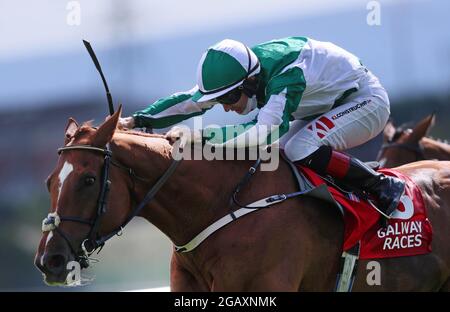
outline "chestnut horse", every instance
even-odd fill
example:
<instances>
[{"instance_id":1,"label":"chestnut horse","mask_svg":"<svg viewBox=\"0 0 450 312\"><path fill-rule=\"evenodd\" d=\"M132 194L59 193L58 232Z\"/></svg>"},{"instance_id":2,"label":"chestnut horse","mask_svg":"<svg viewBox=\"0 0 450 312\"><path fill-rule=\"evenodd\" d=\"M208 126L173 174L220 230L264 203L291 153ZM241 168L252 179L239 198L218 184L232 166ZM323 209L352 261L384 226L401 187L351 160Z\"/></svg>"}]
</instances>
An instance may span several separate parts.
<instances>
[{"instance_id":1,"label":"chestnut horse","mask_svg":"<svg viewBox=\"0 0 450 312\"><path fill-rule=\"evenodd\" d=\"M340 214L334 206L312 197L296 197L266 209L262 209L238 219L217 231L191 252L174 252L171 261L170 286L172 291L333 291L335 284L342 250L344 225ZM86 125L80 126L71 118L66 129L65 147L61 152L56 167L47 180L51 201L50 213L54 217L43 224L53 229L44 232L36 253L35 264L43 273L48 284L64 284L67 273L66 264L83 254L82 247L92 231L98 215L99 197L102 187L105 158L104 151L108 143L112 156L109 172L110 188L105 209L98 227L99 236L107 236L126 222L136 204L142 201L146 193L173 163L171 152L173 147L163 136L116 130L117 123L121 109L97 128ZM230 198L236 186L254 161L198 160L182 160L154 197L139 214L157 227L170 238L175 245L185 244L209 225L236 208ZM449 291L450 285L450 162L422 161L398 168L402 173L412 177L422 190L428 214L434 229L432 252L425 255L377 260L381 267L381 285L371 286L367 284L367 261L360 261L353 291ZM297 184L288 164L282 161L276 171L257 171L240 193L240 202L249 203L270 195L297 191ZM82 224L75 220L90 220Z\"/></svg>"},{"instance_id":2,"label":"chestnut horse","mask_svg":"<svg viewBox=\"0 0 450 312\"><path fill-rule=\"evenodd\" d=\"M383 167L391 168L397 166L420 160L450 160L450 145L446 143L426 137L426 135L434 123L434 114L428 116L419 122L412 129L400 127L396 128L390 120L384 130L384 142L377 159Z\"/></svg>"}]
</instances>

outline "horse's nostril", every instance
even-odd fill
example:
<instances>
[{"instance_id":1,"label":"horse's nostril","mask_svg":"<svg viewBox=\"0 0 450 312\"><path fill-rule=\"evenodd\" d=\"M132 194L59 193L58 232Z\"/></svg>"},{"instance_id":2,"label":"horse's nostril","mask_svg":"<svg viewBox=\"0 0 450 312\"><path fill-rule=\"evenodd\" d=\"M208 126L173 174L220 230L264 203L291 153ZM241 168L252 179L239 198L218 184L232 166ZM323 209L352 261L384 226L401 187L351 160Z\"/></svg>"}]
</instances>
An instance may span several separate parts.
<instances>
[{"instance_id":1,"label":"horse's nostril","mask_svg":"<svg viewBox=\"0 0 450 312\"><path fill-rule=\"evenodd\" d=\"M50 257L49 257L45 264L48 269L52 271L59 270L61 270L63 267L66 261L66 258L62 255L54 255Z\"/></svg>"}]
</instances>

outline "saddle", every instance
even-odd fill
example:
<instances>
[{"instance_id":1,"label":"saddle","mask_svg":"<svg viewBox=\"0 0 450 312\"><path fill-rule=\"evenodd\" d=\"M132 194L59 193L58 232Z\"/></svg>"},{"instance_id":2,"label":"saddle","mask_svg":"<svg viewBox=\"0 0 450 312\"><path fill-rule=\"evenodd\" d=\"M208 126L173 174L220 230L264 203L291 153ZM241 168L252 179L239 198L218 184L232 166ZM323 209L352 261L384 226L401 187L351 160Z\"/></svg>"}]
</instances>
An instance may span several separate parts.
<instances>
[{"instance_id":1,"label":"saddle","mask_svg":"<svg viewBox=\"0 0 450 312\"><path fill-rule=\"evenodd\" d=\"M364 259L370 259L416 255L430 253L432 232L430 223L426 216L426 211L419 187L408 177L393 169L380 169L386 175L392 175L404 180L406 185L404 194L397 209L393 214L386 229L380 229L380 214L368 198L358 196L355 191L319 175L310 169L300 165L296 166L281 153L297 180L299 191L287 194L274 194L249 204L241 204L238 199L238 194L256 171L261 162L260 158L248 171L233 192L232 200L240 209L231 212L212 223L186 244L181 246L174 246L176 252L185 253L193 250L216 231L246 215L264 208L272 206L298 196L311 196L327 202L338 208L342 215L344 223L344 235L341 265L336 284L336 291L350 291L356 272L356 264L359 258ZM372 168L378 168L377 163L371 163Z\"/></svg>"},{"instance_id":2,"label":"saddle","mask_svg":"<svg viewBox=\"0 0 450 312\"><path fill-rule=\"evenodd\" d=\"M388 222L386 228L382 228L379 221L381 217L369 196L347 186L338 181L334 181L329 177L322 177L311 169L300 165L296 165L286 159L297 179L298 184L304 195L324 200L338 208L342 215L344 223L344 236L343 251L349 251L359 245L358 252L360 259L372 259L415 255L429 253L431 249L432 230L431 225L426 215L426 210L420 189L410 178L393 169L379 169L379 165L376 161L369 164L374 170L402 179L406 183L405 193L402 197L399 205Z\"/></svg>"}]
</instances>

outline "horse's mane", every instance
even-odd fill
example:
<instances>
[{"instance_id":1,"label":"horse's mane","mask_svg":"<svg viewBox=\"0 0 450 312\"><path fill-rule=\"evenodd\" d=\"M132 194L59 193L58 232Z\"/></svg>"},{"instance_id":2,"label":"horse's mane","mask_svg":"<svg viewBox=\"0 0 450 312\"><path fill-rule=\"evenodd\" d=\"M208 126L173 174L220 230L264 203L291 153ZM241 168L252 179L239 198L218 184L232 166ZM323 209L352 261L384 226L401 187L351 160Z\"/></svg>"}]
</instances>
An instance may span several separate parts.
<instances>
[{"instance_id":1,"label":"horse's mane","mask_svg":"<svg viewBox=\"0 0 450 312\"><path fill-rule=\"evenodd\" d=\"M78 128L72 136L71 138L75 138L86 133L88 133L92 131L92 130L96 130L96 127L93 126L93 120L90 120L85 122L80 126Z\"/></svg>"},{"instance_id":2,"label":"horse's mane","mask_svg":"<svg viewBox=\"0 0 450 312\"><path fill-rule=\"evenodd\" d=\"M434 141L438 143L449 145L450 145L449 141L447 139L435 138L431 136L427 136L426 138L427 138Z\"/></svg>"},{"instance_id":3,"label":"horse's mane","mask_svg":"<svg viewBox=\"0 0 450 312\"><path fill-rule=\"evenodd\" d=\"M166 139L165 135L161 134L147 133L139 131L133 130L124 130L116 129L115 134L138 137L143 139L140 140L142 146L145 146L147 150L149 148L166 157L171 157L171 146L170 142ZM150 141L154 143L144 140L147 139L160 139L156 141ZM160 143L156 144L159 140Z\"/></svg>"},{"instance_id":4,"label":"horse's mane","mask_svg":"<svg viewBox=\"0 0 450 312\"><path fill-rule=\"evenodd\" d=\"M140 136L144 137L155 138L165 139L165 136L162 134L148 133L140 131L134 130L126 130L116 129L115 132L118 133L130 135ZM93 125L93 120L89 120L89 121L84 122L77 130L73 136L74 137L97 129L98 128Z\"/></svg>"},{"instance_id":5,"label":"horse's mane","mask_svg":"<svg viewBox=\"0 0 450 312\"><path fill-rule=\"evenodd\" d=\"M116 133L120 133L125 134L138 136L154 138L161 138L165 139L165 136L162 134L149 133L133 130L122 130L118 129L117 128Z\"/></svg>"},{"instance_id":6,"label":"horse's mane","mask_svg":"<svg viewBox=\"0 0 450 312\"><path fill-rule=\"evenodd\" d=\"M115 134L130 136L134 136L151 139L160 139L160 142L165 142L168 144L161 144L154 145L156 144L151 144L152 148L162 154L166 155L170 155L170 148L171 144L170 143L163 134L159 134L147 133L139 131L133 130L124 130L116 129ZM78 139L86 135L91 134L97 130L97 127L93 126L93 121L91 120L85 122L80 126L78 128L72 136L66 138L66 145L74 141L72 140ZM149 146L147 141L147 145L143 141L143 145L144 145Z\"/></svg>"}]
</instances>

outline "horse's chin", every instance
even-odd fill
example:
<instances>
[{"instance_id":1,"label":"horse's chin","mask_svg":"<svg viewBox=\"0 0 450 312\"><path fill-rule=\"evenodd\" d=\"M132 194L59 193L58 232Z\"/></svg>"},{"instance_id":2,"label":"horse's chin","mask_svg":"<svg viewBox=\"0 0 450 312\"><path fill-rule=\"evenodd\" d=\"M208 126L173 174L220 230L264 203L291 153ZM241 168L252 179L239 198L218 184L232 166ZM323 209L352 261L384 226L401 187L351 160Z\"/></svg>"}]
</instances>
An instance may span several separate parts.
<instances>
[{"instance_id":1,"label":"horse's chin","mask_svg":"<svg viewBox=\"0 0 450 312\"><path fill-rule=\"evenodd\" d=\"M44 282L49 286L70 286L67 282L66 277L67 279L67 273L64 272L64 273L57 275L51 275L43 274Z\"/></svg>"},{"instance_id":2,"label":"horse's chin","mask_svg":"<svg viewBox=\"0 0 450 312\"><path fill-rule=\"evenodd\" d=\"M68 272L64 272L58 275L49 275L43 274L43 278L46 285L54 287L54 286L65 287L74 287L83 286L91 284L94 279L93 275L92 277L87 275L81 275L81 276L79 280L69 281L67 277L68 277Z\"/></svg>"},{"instance_id":3,"label":"horse's chin","mask_svg":"<svg viewBox=\"0 0 450 312\"><path fill-rule=\"evenodd\" d=\"M69 282L67 276L68 278L68 272L61 272L63 273L57 275L43 274L43 278L46 285L54 287L56 286L63 287L72 287L79 286L81 285L80 281Z\"/></svg>"},{"instance_id":4,"label":"horse's chin","mask_svg":"<svg viewBox=\"0 0 450 312\"><path fill-rule=\"evenodd\" d=\"M67 280L55 280L52 278L48 278L48 277L44 275L44 281L47 286L55 287L76 287L83 286L89 283L85 282L84 283L80 281L68 283Z\"/></svg>"}]
</instances>

